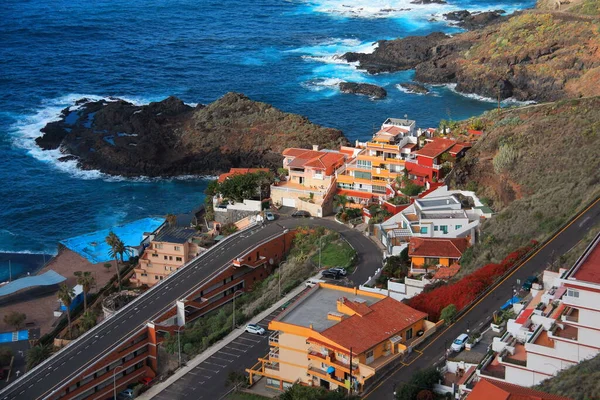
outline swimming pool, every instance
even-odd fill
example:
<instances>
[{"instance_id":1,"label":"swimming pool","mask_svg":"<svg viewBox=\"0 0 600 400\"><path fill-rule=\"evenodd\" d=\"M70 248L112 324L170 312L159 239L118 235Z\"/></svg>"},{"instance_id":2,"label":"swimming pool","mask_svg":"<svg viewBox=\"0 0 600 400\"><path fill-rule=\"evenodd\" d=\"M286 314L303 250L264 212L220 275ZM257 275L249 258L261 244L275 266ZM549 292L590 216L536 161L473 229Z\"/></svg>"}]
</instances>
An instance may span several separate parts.
<instances>
[{"instance_id":1,"label":"swimming pool","mask_svg":"<svg viewBox=\"0 0 600 400\"><path fill-rule=\"evenodd\" d=\"M0 343L4 343L11 342L15 341L28 340L29 336L29 334L28 330L20 330L22 331L0 333Z\"/></svg>"},{"instance_id":2,"label":"swimming pool","mask_svg":"<svg viewBox=\"0 0 600 400\"><path fill-rule=\"evenodd\" d=\"M145 218L114 227L78 236L60 241L60 243L69 249L79 254L92 263L110 262L113 258L109 255L110 248L104 241L111 229L123 242L127 246L135 247L139 246L143 239L144 232L152 232L165 222L164 218ZM127 254L124 254L125 261L129 258Z\"/></svg>"}]
</instances>

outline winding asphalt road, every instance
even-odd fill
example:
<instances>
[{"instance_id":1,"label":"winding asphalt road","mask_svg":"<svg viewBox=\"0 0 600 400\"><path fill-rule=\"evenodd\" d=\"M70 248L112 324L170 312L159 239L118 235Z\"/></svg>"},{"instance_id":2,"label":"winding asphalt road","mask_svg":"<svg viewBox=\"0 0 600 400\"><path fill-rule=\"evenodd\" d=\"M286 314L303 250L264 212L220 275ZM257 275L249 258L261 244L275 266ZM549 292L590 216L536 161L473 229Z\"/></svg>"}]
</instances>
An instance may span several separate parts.
<instances>
[{"instance_id":1,"label":"winding asphalt road","mask_svg":"<svg viewBox=\"0 0 600 400\"><path fill-rule=\"evenodd\" d=\"M229 266L233 258L249 250L260 242L281 233L283 229L296 227L301 225L322 226L340 232L359 253L358 268L352 277L359 283L363 283L381 264L381 251L372 241L357 231L327 219L314 219L282 219L261 227L255 227L240 233L216 245L121 310L113 317L104 322L36 368L19 379L0 392L0 400L11 400L47 398L60 390L71 379L93 363L105 357L127 338L144 328L146 323L155 319L172 306L179 299Z\"/></svg>"},{"instance_id":2,"label":"winding asphalt road","mask_svg":"<svg viewBox=\"0 0 600 400\"><path fill-rule=\"evenodd\" d=\"M444 358L445 351L456 337L468 329L477 330L490 317L494 310L498 310L506 301L512 297L513 288L519 288L518 280L522 284L528 276L542 272L551 261L556 257L566 253L580 241L600 219L600 198L571 223L557 234L518 268L495 287L483 298L459 318L456 322L428 340L422 347L417 349L416 356L412 358L407 365L402 365L394 371L378 386L366 394L364 398L373 399L393 399L394 385L409 381L412 376L417 370L429 367L439 362Z\"/></svg>"}]
</instances>

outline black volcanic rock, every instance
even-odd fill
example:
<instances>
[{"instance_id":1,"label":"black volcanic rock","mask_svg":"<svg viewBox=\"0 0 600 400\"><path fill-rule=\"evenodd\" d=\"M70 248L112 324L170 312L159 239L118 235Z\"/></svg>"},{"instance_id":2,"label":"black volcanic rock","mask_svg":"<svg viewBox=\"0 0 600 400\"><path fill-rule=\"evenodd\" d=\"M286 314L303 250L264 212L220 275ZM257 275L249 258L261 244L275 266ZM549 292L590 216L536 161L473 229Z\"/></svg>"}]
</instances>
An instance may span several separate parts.
<instances>
[{"instance_id":1,"label":"black volcanic rock","mask_svg":"<svg viewBox=\"0 0 600 400\"><path fill-rule=\"evenodd\" d=\"M472 13L466 10L462 10L458 11L454 11L443 15L448 21L456 21L458 26L462 27L469 30L481 28L493 22L497 22L503 19L504 10L497 10L484 12Z\"/></svg>"},{"instance_id":2,"label":"black volcanic rock","mask_svg":"<svg viewBox=\"0 0 600 400\"><path fill-rule=\"evenodd\" d=\"M383 88L376 85L364 83L343 82L339 84L340 91L344 93L364 95L377 99L381 99L387 97L387 91Z\"/></svg>"},{"instance_id":3,"label":"black volcanic rock","mask_svg":"<svg viewBox=\"0 0 600 400\"><path fill-rule=\"evenodd\" d=\"M59 161L76 160L81 169L96 169L112 175L139 176L215 175L233 167L280 167L282 158L281 153L285 147L309 148L313 143L327 148L336 148L340 145L348 143L341 131L318 126L301 116L282 112L267 104L253 101L238 93L230 93L208 105L188 106L178 98L170 97L162 101L139 106L117 99L93 101L83 99L75 103L78 107L72 111L68 108L63 110L61 120L48 123L41 131L43 135L35 140L43 150L58 149L65 154Z\"/></svg>"},{"instance_id":4,"label":"black volcanic rock","mask_svg":"<svg viewBox=\"0 0 600 400\"><path fill-rule=\"evenodd\" d=\"M359 62L358 68L363 69L372 74L384 72L392 72L411 69L420 63L430 58L429 50L442 41L449 37L441 32L435 32L425 36L410 36L400 39L379 41L377 47L373 53L369 54L349 52L344 54L342 58L349 62Z\"/></svg>"},{"instance_id":5,"label":"black volcanic rock","mask_svg":"<svg viewBox=\"0 0 600 400\"><path fill-rule=\"evenodd\" d=\"M420 84L412 83L400 83L400 86L409 91L415 93L421 94L425 94L429 93L429 89L428 89L424 86Z\"/></svg>"}]
</instances>

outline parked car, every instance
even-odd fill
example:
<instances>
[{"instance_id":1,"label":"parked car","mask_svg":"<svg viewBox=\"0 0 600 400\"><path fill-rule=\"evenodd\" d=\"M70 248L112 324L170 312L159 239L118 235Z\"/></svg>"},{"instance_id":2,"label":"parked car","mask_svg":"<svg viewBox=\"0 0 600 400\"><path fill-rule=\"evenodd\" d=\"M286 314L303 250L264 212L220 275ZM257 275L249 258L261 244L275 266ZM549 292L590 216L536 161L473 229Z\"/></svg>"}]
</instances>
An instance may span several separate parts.
<instances>
[{"instance_id":1,"label":"parked car","mask_svg":"<svg viewBox=\"0 0 600 400\"><path fill-rule=\"evenodd\" d=\"M126 389L118 394L118 398L125 399L134 399L134 393L132 389Z\"/></svg>"},{"instance_id":2,"label":"parked car","mask_svg":"<svg viewBox=\"0 0 600 400\"><path fill-rule=\"evenodd\" d=\"M451 349L456 352L460 352L465 346L466 343L468 339L468 335L466 334L461 334L454 340L451 346Z\"/></svg>"},{"instance_id":3,"label":"parked car","mask_svg":"<svg viewBox=\"0 0 600 400\"><path fill-rule=\"evenodd\" d=\"M538 280L537 276L529 276L523 284L522 287L523 290L530 291L531 289L533 284L538 282Z\"/></svg>"},{"instance_id":4,"label":"parked car","mask_svg":"<svg viewBox=\"0 0 600 400\"><path fill-rule=\"evenodd\" d=\"M292 212L292 217L297 218L310 218L311 216L311 215L308 211L302 210L298 210L293 213Z\"/></svg>"},{"instance_id":5,"label":"parked car","mask_svg":"<svg viewBox=\"0 0 600 400\"><path fill-rule=\"evenodd\" d=\"M262 335L265 333L265 329L256 324L248 324L245 329L246 332L254 334Z\"/></svg>"},{"instance_id":6,"label":"parked car","mask_svg":"<svg viewBox=\"0 0 600 400\"><path fill-rule=\"evenodd\" d=\"M265 214L266 219L269 221L274 221L275 219L275 215L270 211L266 211Z\"/></svg>"},{"instance_id":7,"label":"parked car","mask_svg":"<svg viewBox=\"0 0 600 400\"><path fill-rule=\"evenodd\" d=\"M321 273L321 274L323 278L338 279L339 279L341 275L339 272L339 271L326 270Z\"/></svg>"},{"instance_id":8,"label":"parked car","mask_svg":"<svg viewBox=\"0 0 600 400\"><path fill-rule=\"evenodd\" d=\"M331 271L337 271L342 276L346 276L347 274L347 270L345 268L341 267L337 267L329 269Z\"/></svg>"},{"instance_id":9,"label":"parked car","mask_svg":"<svg viewBox=\"0 0 600 400\"><path fill-rule=\"evenodd\" d=\"M305 284L306 287L313 287L319 283L320 282L322 281L314 279L310 279L306 281Z\"/></svg>"},{"instance_id":10,"label":"parked car","mask_svg":"<svg viewBox=\"0 0 600 400\"><path fill-rule=\"evenodd\" d=\"M145 376L147 377L144 377L138 381L139 383L147 386L151 384L153 382L153 378L149 377Z\"/></svg>"}]
</instances>

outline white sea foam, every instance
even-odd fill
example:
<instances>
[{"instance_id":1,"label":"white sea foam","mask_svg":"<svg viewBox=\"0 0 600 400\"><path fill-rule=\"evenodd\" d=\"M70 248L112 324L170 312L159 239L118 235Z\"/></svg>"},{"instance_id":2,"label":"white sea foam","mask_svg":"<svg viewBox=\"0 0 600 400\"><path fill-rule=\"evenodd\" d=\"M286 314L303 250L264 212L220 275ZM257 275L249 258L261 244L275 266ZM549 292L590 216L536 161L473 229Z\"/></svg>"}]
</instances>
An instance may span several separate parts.
<instances>
[{"instance_id":1,"label":"white sea foam","mask_svg":"<svg viewBox=\"0 0 600 400\"><path fill-rule=\"evenodd\" d=\"M457 84L446 84L444 85L435 85L437 86L441 86L445 87L455 93L464 97L470 98L479 101L486 102L497 103L497 99L492 98L472 93L464 93L456 90ZM508 98L500 101L502 105L526 105L535 104L535 101L520 101L513 98Z\"/></svg>"},{"instance_id":2,"label":"white sea foam","mask_svg":"<svg viewBox=\"0 0 600 400\"><path fill-rule=\"evenodd\" d=\"M35 251L21 250L17 251L13 250L6 250L0 249L0 254L18 254L39 255L49 255L56 254L56 251L52 252L43 252Z\"/></svg>"},{"instance_id":3,"label":"white sea foam","mask_svg":"<svg viewBox=\"0 0 600 400\"><path fill-rule=\"evenodd\" d=\"M418 95L423 95L426 93L421 93L413 91L401 86L402 85L398 84L396 85L395 85L398 90L404 93Z\"/></svg>"},{"instance_id":4,"label":"white sea foam","mask_svg":"<svg viewBox=\"0 0 600 400\"><path fill-rule=\"evenodd\" d=\"M310 8L313 12L323 13L348 18L370 18L368 19L411 17L417 17L430 18L430 15L449 11L457 7L447 4L411 4L411 0L355 0L351 1L347 0L309 0Z\"/></svg>"},{"instance_id":5,"label":"white sea foam","mask_svg":"<svg viewBox=\"0 0 600 400\"><path fill-rule=\"evenodd\" d=\"M160 180L162 178L153 178L142 176L134 178L129 178L105 174L98 170L84 170L79 168L76 160L59 161L60 158L66 155L59 150L43 150L36 145L35 139L41 135L41 129L50 122L59 120L63 109L68 108L70 112L78 110L82 106L73 104L78 100L84 98L94 101L104 100L109 102L121 99L136 105L142 105L159 99L149 99L137 97L105 97L94 95L71 94L61 97L44 101L40 109L32 114L23 116L11 126L10 132L13 144L17 147L26 150L28 154L40 161L44 162L63 172L80 179L89 180L100 179L111 182L129 181L140 182L147 182ZM199 176L194 177L187 176L172 178L180 180L203 179Z\"/></svg>"}]
</instances>

